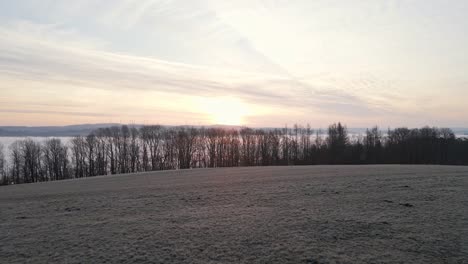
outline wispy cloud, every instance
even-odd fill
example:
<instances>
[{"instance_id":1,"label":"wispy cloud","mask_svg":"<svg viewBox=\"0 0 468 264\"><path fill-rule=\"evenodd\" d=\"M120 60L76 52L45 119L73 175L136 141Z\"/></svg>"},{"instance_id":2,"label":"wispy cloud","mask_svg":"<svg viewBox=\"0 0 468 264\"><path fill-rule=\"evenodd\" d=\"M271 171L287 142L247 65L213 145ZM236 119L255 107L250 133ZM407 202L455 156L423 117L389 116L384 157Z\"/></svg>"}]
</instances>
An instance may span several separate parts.
<instances>
[{"instance_id":1,"label":"wispy cloud","mask_svg":"<svg viewBox=\"0 0 468 264\"><path fill-rule=\"evenodd\" d=\"M232 3L204 0L186 2L165 0L122 0L113 2L77 1L72 5L48 0L37 7L35 15L29 17L18 7L16 17L0 17L3 22L0 28L0 111L10 116L22 114L51 114L69 116L119 118L152 122L203 122L207 120L195 105L199 97L234 97L260 110L248 118L252 125L279 125L293 121L322 123L339 119L359 125L388 122L443 119L456 123L462 122L455 113L468 110L454 93L439 93L440 89L457 85L448 89L459 93L466 98L466 77L460 73L468 66L460 60L438 60L452 70L436 73L435 57L429 57L427 66L420 62L421 57L450 44L451 34L437 47L424 46L413 54L405 53L415 45L404 28L391 28L386 25L405 12L415 12L402 5L382 5L364 1L357 6L346 4L326 6L319 2L301 1L239 1ZM424 34L428 41L434 39L429 33L410 23L409 29ZM387 36L398 33L402 43L394 42ZM10 122L14 118L0 119L0 123ZM25 1L24 6L34 5ZM304 15L312 11L314 16Z\"/></svg>"},{"instance_id":2,"label":"wispy cloud","mask_svg":"<svg viewBox=\"0 0 468 264\"><path fill-rule=\"evenodd\" d=\"M29 24L22 22L15 30L0 28L0 58L1 68L0 75L4 81L12 80L18 83L24 82L28 83L33 82L41 83L49 87L63 87L73 87L73 89L90 88L119 93L140 90L168 93L175 97L182 95L195 96L208 96L212 97L228 95L240 98L250 103L255 104L259 103L274 106L298 108L311 108L318 107L324 111L329 103L332 110L337 105L343 105L365 107L360 99L344 94L338 94L334 91L317 91L309 85L302 84L288 76L273 76L262 73L217 69L170 62L149 58L100 51L89 44L84 46L82 42L76 43L72 40L79 37L62 38L70 34L58 31L52 27ZM6 100L15 100L15 98L10 98Z\"/></svg>"}]
</instances>

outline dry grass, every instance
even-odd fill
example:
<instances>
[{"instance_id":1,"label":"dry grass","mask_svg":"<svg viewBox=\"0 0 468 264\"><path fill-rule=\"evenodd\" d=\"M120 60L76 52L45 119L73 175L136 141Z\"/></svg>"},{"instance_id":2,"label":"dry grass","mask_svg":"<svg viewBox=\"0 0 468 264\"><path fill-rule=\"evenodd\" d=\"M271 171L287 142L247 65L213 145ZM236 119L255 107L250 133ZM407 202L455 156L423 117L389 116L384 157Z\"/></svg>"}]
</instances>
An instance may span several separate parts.
<instances>
[{"instance_id":1,"label":"dry grass","mask_svg":"<svg viewBox=\"0 0 468 264\"><path fill-rule=\"evenodd\" d=\"M0 187L0 262L5 263L271 263L344 263L348 262L425 263L466 263L468 254L466 232L468 213L468 167L420 166L306 166L302 167L265 167L187 170L98 177L78 180Z\"/></svg>"}]
</instances>

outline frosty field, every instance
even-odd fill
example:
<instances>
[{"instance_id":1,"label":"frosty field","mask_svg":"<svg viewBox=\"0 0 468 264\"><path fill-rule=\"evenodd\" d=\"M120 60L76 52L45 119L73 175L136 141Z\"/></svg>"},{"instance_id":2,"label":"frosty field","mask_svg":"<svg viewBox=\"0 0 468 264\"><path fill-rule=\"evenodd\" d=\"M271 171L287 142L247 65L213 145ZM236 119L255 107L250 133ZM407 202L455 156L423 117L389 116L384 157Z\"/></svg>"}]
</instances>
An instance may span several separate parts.
<instances>
[{"instance_id":1,"label":"frosty field","mask_svg":"<svg viewBox=\"0 0 468 264\"><path fill-rule=\"evenodd\" d=\"M187 170L156 172L127 175L107 176L65 181L0 187L0 263L7 263L339 263L402 263L468 263L468 167L442 166L304 166L300 167L261 167Z\"/></svg>"}]
</instances>

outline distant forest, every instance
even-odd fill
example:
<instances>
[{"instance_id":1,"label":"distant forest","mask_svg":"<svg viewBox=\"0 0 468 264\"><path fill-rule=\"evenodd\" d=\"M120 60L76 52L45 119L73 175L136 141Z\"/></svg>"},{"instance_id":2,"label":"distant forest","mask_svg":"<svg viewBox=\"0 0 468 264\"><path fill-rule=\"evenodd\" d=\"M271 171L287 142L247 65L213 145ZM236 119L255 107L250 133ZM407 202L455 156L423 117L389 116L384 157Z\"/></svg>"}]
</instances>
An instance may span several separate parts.
<instances>
[{"instance_id":1,"label":"distant forest","mask_svg":"<svg viewBox=\"0 0 468 264\"><path fill-rule=\"evenodd\" d=\"M0 146L0 184L6 185L87 177L102 175L178 169L253 166L317 165L322 164L423 164L468 165L468 138L457 138L451 129L424 127L419 129L397 128L383 132L376 127L369 129L361 136L350 138L346 126L339 123L328 126L326 135L310 128L296 125L291 128L275 129L257 129L245 128L237 129L215 128L147 126L138 127L118 126L97 129L86 136L76 136L67 145L57 138L50 138L40 143L27 138L15 142L7 147Z\"/></svg>"}]
</instances>

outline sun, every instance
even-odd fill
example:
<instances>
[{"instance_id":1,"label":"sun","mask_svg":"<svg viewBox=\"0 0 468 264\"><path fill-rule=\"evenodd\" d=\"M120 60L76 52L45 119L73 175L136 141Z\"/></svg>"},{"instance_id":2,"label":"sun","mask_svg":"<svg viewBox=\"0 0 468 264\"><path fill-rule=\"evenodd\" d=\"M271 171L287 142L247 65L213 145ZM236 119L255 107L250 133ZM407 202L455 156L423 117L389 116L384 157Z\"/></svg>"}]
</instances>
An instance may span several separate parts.
<instances>
[{"instance_id":1,"label":"sun","mask_svg":"<svg viewBox=\"0 0 468 264\"><path fill-rule=\"evenodd\" d=\"M213 124L226 125L243 125L245 122L245 118L249 111L249 107L243 102L239 99L231 97L216 97L214 98L205 98L202 103L201 108L206 113Z\"/></svg>"}]
</instances>

